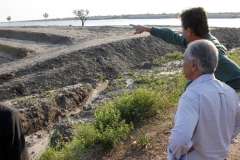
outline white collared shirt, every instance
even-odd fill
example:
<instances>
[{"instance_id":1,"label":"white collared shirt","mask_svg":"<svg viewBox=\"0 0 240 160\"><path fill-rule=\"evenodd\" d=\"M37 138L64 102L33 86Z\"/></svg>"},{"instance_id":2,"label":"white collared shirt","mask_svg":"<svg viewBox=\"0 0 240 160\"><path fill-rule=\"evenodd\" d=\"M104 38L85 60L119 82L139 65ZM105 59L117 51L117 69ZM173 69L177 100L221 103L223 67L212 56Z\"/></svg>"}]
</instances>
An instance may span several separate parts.
<instances>
[{"instance_id":1,"label":"white collared shirt","mask_svg":"<svg viewBox=\"0 0 240 160\"><path fill-rule=\"evenodd\" d=\"M177 110L174 119L175 124L172 130L169 138L168 155L168 159L174 160L176 159L211 160L224 160L228 155L231 139L237 136L240 131L240 107L238 103L238 97L236 93L232 88L216 79L213 74L204 74L193 81L182 95L179 101ZM195 148L191 153L186 154L191 147Z\"/></svg>"}]
</instances>

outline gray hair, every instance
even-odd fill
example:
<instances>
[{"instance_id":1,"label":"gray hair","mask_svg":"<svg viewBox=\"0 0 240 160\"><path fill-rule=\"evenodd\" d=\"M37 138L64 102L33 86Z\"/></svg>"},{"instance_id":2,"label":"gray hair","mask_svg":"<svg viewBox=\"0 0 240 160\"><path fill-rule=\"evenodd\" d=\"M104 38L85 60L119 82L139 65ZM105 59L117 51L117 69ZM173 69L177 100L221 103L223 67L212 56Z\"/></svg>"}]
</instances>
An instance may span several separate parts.
<instances>
[{"instance_id":1,"label":"gray hair","mask_svg":"<svg viewBox=\"0 0 240 160\"><path fill-rule=\"evenodd\" d=\"M195 40L189 44L185 52L186 57L188 61L190 61L194 60L197 62L198 66L198 70L203 74L213 74L216 69L218 62L218 51L216 47L211 41L205 40Z\"/></svg>"}]
</instances>

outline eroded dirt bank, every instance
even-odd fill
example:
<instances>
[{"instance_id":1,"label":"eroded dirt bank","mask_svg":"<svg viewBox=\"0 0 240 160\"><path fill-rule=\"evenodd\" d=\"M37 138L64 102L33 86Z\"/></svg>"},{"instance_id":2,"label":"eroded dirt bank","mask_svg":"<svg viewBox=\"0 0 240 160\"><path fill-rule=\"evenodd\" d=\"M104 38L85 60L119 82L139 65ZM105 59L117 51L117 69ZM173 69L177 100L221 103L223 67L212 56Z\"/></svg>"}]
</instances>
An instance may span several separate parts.
<instances>
[{"instance_id":1,"label":"eroded dirt bank","mask_svg":"<svg viewBox=\"0 0 240 160\"><path fill-rule=\"evenodd\" d=\"M151 36L147 37L144 37L124 40L96 46L61 55L42 62L37 62L21 68L0 75L0 80L1 84L0 91L5 94L0 94L0 100L15 98L19 96L24 96L39 93L43 91L55 89L70 85L76 84L80 82L92 82L98 81L101 76L107 79L113 79L117 77L118 73L126 71L137 66L142 62L150 61L164 54L175 51L182 51L184 50L177 46L171 46Z\"/></svg>"}]
</instances>

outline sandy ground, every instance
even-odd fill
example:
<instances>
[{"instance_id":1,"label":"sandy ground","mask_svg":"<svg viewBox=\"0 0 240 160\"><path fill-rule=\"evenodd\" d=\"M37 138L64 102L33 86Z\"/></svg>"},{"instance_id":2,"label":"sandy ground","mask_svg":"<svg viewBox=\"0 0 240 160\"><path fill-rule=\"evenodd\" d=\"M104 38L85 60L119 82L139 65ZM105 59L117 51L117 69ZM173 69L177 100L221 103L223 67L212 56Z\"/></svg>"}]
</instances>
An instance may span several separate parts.
<instances>
[{"instance_id":1,"label":"sandy ground","mask_svg":"<svg viewBox=\"0 0 240 160\"><path fill-rule=\"evenodd\" d=\"M71 117L75 112L80 113L74 117L81 118L88 115L90 108L85 107L92 94L96 89L102 79L111 81L115 79L119 73L128 72L135 68L139 67L143 62L150 62L154 59L162 55L175 51L183 51L183 49L177 46L168 44L146 33L139 35L133 35L134 30L129 26L120 26L66 27L0 27L0 99L1 103L6 103L18 109L20 113L29 151L31 155L32 159L36 159L37 155L45 148L54 132L57 128L56 119L56 110L60 108L64 117ZM218 38L229 50L239 47L240 41L240 29L234 28L212 28L212 34ZM232 160L239 157L239 144L231 145L230 155ZM176 31L180 31L180 27L170 27ZM71 135L71 129L67 134L66 139Z\"/></svg>"}]
</instances>

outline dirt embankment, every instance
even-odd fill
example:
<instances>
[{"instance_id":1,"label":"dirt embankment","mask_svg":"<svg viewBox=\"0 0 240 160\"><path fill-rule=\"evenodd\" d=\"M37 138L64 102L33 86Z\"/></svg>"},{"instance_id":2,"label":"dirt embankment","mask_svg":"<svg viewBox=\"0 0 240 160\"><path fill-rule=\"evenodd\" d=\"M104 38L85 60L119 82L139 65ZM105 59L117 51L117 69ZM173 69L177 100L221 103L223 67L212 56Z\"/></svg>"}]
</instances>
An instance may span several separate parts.
<instances>
[{"instance_id":1,"label":"dirt embankment","mask_svg":"<svg viewBox=\"0 0 240 160\"><path fill-rule=\"evenodd\" d=\"M26 50L32 50L32 53L21 58L7 63L3 63L0 78L0 92L1 90L0 100L7 102L11 100L13 106L19 109L22 114L23 126L25 133L29 134L38 130L44 127L49 127L54 118L56 113L56 109L60 107L63 111L63 115L80 107L80 104L87 99L92 90L92 86L96 86L101 79L115 79L119 73L131 70L143 62L149 61L164 54L175 51L184 51L178 46L168 45L162 41L151 36L127 39L123 35L122 40L116 41L112 41L108 43L98 43L99 39L106 37L105 34L115 33L111 30L116 29L116 34L130 28L120 28L123 30L118 32L119 28L109 27L109 31L104 28L99 27L99 29L89 27L87 31L98 31L98 37L94 40L91 34L85 36L89 36L86 42L91 42L94 46L85 48L79 42L82 38L76 40L78 35L71 34L72 45L67 44L61 45L51 45L56 41L55 37L48 33L49 38L46 40L45 36L40 40L36 41L35 35L40 35L30 31L27 35L33 46L27 45ZM81 88L81 92L77 90L71 91L71 96L67 97L68 105L73 107L65 107L58 94L50 99L47 93L53 90L62 95L65 87L82 83L84 87ZM30 43L25 41L26 34L21 34L22 30L17 36L18 41L23 35L21 42L19 40L15 48L21 50L19 46L24 46L24 43ZM17 34L18 30L1 30L6 32L3 37L9 37L13 38L13 32ZM10 39L3 39L3 45L10 45L11 40L15 42L15 40ZM45 42L45 48L38 49L39 46L38 41ZM9 50L0 50L7 55ZM108 41L111 40L111 37L107 37ZM67 52L59 54L63 50ZM58 30L66 29L65 27ZM50 28L49 32L54 28ZM75 28L70 28L70 30ZM79 34L83 32L82 30Z\"/></svg>"},{"instance_id":2,"label":"dirt embankment","mask_svg":"<svg viewBox=\"0 0 240 160\"><path fill-rule=\"evenodd\" d=\"M139 35L133 35L133 29L128 26L115 27L105 26L100 27L20 27L0 28L0 102L8 104L18 109L21 115L24 130L26 135L33 133L43 128L47 128L52 125L56 115L57 107L62 110L63 116L67 116L77 110L82 110L82 108L94 89L102 79L110 80L116 78L121 72L131 71L131 69L141 67L146 62L150 62L154 59L171 52L178 51L183 52L184 50L177 46L168 44L146 33ZM211 33L219 39L229 50L240 46L240 28L212 28ZM172 27L173 30L179 31L180 27Z\"/></svg>"}]
</instances>

